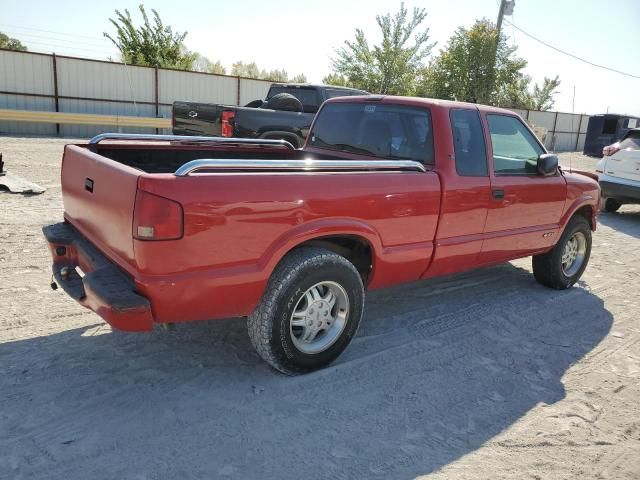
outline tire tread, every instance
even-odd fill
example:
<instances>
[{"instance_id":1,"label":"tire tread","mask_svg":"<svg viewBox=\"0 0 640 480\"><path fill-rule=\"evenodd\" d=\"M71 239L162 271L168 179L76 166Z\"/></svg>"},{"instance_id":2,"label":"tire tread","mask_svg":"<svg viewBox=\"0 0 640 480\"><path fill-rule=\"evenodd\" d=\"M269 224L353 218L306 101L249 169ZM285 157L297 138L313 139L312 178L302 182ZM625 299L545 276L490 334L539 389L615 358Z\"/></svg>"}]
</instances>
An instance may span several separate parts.
<instances>
[{"instance_id":1,"label":"tire tread","mask_svg":"<svg viewBox=\"0 0 640 480\"><path fill-rule=\"evenodd\" d=\"M294 375L307 372L310 370L289 364L285 364L275 353L272 346L272 323L281 293L292 283L302 270L309 268L320 268L330 263L338 264L351 270L360 278L360 275L354 265L345 258L331 251L315 247L302 247L291 252L278 264L271 277L261 300L254 312L247 320L248 332L251 343L261 358L276 370L288 375Z\"/></svg>"}]
</instances>

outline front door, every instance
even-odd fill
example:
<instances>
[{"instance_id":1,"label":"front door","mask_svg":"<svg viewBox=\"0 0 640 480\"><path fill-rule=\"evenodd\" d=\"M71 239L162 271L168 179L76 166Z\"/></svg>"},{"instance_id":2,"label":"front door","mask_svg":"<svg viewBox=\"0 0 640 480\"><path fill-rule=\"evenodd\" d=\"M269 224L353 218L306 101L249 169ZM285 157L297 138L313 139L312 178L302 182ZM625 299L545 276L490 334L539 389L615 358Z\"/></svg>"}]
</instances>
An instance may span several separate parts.
<instances>
[{"instance_id":1,"label":"front door","mask_svg":"<svg viewBox=\"0 0 640 480\"><path fill-rule=\"evenodd\" d=\"M545 151L533 134L517 116L490 113L485 116L491 140L492 166L491 177L491 196L484 233L484 239L481 256L481 263L495 263L527 255L544 249L554 244L559 233L559 225L567 195L566 181L559 172L555 175L546 177L537 173L537 158Z\"/></svg>"}]
</instances>

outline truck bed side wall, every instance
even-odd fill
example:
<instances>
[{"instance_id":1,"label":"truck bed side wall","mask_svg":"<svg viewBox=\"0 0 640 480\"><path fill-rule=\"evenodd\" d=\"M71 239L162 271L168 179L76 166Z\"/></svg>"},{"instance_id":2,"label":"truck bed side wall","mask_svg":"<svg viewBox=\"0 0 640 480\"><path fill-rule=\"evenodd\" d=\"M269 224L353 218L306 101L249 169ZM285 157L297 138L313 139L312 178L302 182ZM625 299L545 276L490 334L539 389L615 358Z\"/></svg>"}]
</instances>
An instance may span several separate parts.
<instances>
[{"instance_id":1,"label":"truck bed side wall","mask_svg":"<svg viewBox=\"0 0 640 480\"><path fill-rule=\"evenodd\" d=\"M156 321L167 322L213 318L249 315L261 297L271 272L287 252L308 240L329 236L355 236L369 243L374 255L370 289L418 279L430 262L440 205L440 183L435 173L367 173L231 174L201 174L179 178L169 175L142 175L139 188L180 202L184 207L185 231L182 240L157 242L134 241L135 256L140 270L138 288L152 301ZM173 305L169 298L181 298L181 305Z\"/></svg>"}]
</instances>

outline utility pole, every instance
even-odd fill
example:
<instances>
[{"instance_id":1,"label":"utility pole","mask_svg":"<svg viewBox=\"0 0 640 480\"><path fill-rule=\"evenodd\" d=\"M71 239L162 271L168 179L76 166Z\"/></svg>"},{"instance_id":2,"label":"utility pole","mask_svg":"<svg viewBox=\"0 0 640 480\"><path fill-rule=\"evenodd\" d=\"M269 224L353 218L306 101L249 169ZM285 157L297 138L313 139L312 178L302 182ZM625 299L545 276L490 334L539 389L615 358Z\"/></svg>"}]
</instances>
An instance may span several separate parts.
<instances>
[{"instance_id":1,"label":"utility pole","mask_svg":"<svg viewBox=\"0 0 640 480\"><path fill-rule=\"evenodd\" d=\"M501 29L504 15L512 15L515 4L515 0L501 0L497 22L496 26L498 33L498 38L500 37Z\"/></svg>"}]
</instances>

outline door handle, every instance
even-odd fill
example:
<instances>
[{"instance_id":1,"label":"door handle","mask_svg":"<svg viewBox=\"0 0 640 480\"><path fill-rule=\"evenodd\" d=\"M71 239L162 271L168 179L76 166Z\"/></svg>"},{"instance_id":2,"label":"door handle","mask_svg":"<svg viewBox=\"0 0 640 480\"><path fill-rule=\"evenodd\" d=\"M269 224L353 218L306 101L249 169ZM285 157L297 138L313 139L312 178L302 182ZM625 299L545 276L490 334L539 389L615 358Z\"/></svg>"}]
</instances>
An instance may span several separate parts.
<instances>
[{"instance_id":1,"label":"door handle","mask_svg":"<svg viewBox=\"0 0 640 480\"><path fill-rule=\"evenodd\" d=\"M492 196L494 200L504 200L505 194L503 189L493 189L492 192Z\"/></svg>"}]
</instances>

